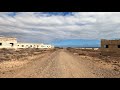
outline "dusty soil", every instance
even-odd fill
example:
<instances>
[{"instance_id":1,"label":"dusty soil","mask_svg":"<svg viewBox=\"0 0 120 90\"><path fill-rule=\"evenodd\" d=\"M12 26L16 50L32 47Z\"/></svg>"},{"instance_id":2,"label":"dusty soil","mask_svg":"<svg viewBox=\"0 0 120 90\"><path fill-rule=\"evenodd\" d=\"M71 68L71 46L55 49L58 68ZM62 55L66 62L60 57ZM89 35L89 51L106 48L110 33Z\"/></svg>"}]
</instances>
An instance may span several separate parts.
<instances>
[{"instance_id":1,"label":"dusty soil","mask_svg":"<svg viewBox=\"0 0 120 90\"><path fill-rule=\"evenodd\" d=\"M29 48L27 49L16 49L18 50L12 49L0 49L0 62L6 61L17 60L24 60L22 58L26 59L24 58L27 56L32 56L44 53L45 52L50 51L48 50L40 49L36 49L32 48L34 49Z\"/></svg>"},{"instance_id":2,"label":"dusty soil","mask_svg":"<svg viewBox=\"0 0 120 90\"><path fill-rule=\"evenodd\" d=\"M88 63L91 64L90 63L93 64L93 70L94 69L97 67L100 67L96 69L101 69L100 71L104 71L103 76L106 77L120 77L119 73L120 75L120 56L115 57L117 56L114 56L110 55L112 56L108 55L110 56L105 56L101 55L101 53L99 49L98 50L94 50L84 49L83 50L76 48L78 49L72 48L67 48L67 50L76 56L80 58L84 57L82 58L85 58L81 60L88 61L90 62ZM92 65L90 65L88 66L91 66L92 68ZM98 75L97 72L96 74ZM97 71L99 70L95 70Z\"/></svg>"},{"instance_id":3,"label":"dusty soil","mask_svg":"<svg viewBox=\"0 0 120 90\"><path fill-rule=\"evenodd\" d=\"M62 49L58 49L51 52L52 51L47 51L46 53L38 54L34 56L30 57L26 57L28 58L24 60L17 60L2 62L0 64L0 77L3 78L111 78L115 77L116 78L120 78L120 71L118 64L117 65L112 65L111 63L105 62L98 58L85 55L81 55L75 54L74 53L69 51L70 50ZM115 67L113 66L116 66L116 70L115 71Z\"/></svg>"}]
</instances>

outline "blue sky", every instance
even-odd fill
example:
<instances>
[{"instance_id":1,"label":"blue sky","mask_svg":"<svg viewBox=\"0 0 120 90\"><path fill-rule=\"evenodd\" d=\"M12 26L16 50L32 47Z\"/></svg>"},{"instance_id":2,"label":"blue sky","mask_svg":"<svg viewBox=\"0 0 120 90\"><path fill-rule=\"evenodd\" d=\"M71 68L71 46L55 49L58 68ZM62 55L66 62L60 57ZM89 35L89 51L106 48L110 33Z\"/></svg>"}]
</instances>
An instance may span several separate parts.
<instances>
[{"instance_id":1,"label":"blue sky","mask_svg":"<svg viewBox=\"0 0 120 90\"><path fill-rule=\"evenodd\" d=\"M63 47L100 47L100 40L96 40L84 39L66 39L68 40L64 40L53 42L52 44L56 45L54 46Z\"/></svg>"},{"instance_id":2,"label":"blue sky","mask_svg":"<svg viewBox=\"0 0 120 90\"><path fill-rule=\"evenodd\" d=\"M15 37L17 38L19 42L28 42L41 43L45 43L57 45L62 46L89 46L87 47L92 46L97 47L95 46L100 46L100 39L120 39L120 12L0 12L0 35L3 36L10 36Z\"/></svg>"}]
</instances>

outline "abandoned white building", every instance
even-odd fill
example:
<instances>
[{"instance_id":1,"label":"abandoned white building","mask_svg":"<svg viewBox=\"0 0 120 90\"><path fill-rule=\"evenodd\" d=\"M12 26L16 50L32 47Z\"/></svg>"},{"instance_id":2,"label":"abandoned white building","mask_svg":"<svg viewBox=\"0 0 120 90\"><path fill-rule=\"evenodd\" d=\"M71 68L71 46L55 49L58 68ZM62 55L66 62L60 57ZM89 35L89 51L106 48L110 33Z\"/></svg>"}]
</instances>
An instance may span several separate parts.
<instances>
[{"instance_id":1,"label":"abandoned white building","mask_svg":"<svg viewBox=\"0 0 120 90\"><path fill-rule=\"evenodd\" d=\"M14 48L12 49L25 48L45 48L43 49L47 48L45 49L50 48L54 48L54 46L50 45L43 44L35 43L18 43L16 38L8 37L0 37L0 48L6 48L10 49Z\"/></svg>"},{"instance_id":2,"label":"abandoned white building","mask_svg":"<svg viewBox=\"0 0 120 90\"><path fill-rule=\"evenodd\" d=\"M53 48L53 46L52 45L48 45L35 43L17 43L17 48Z\"/></svg>"},{"instance_id":3,"label":"abandoned white building","mask_svg":"<svg viewBox=\"0 0 120 90\"><path fill-rule=\"evenodd\" d=\"M0 48L16 48L17 42L16 38L12 38L8 37L10 38L4 37L0 37Z\"/></svg>"}]
</instances>

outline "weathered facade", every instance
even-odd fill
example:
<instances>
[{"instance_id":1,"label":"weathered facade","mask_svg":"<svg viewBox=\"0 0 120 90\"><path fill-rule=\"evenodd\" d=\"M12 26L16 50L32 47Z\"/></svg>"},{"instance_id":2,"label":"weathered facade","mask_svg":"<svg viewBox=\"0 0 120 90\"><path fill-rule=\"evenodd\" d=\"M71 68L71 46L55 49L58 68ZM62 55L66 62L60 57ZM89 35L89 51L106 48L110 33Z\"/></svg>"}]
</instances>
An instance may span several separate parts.
<instances>
[{"instance_id":1,"label":"weathered facade","mask_svg":"<svg viewBox=\"0 0 120 90\"><path fill-rule=\"evenodd\" d=\"M111 40L101 39L101 48L100 48L102 56L103 55L111 55L116 56L120 55L120 40Z\"/></svg>"},{"instance_id":2,"label":"weathered facade","mask_svg":"<svg viewBox=\"0 0 120 90\"><path fill-rule=\"evenodd\" d=\"M0 48L16 48L17 43L17 39L15 38L10 37L12 38L8 37L10 38L7 37L0 37Z\"/></svg>"},{"instance_id":3,"label":"weathered facade","mask_svg":"<svg viewBox=\"0 0 120 90\"><path fill-rule=\"evenodd\" d=\"M42 48L40 49L44 48L42 49L54 48L54 46L45 44L35 43L18 43L16 38L4 37L0 37L0 48L14 49L28 48Z\"/></svg>"},{"instance_id":4,"label":"weathered facade","mask_svg":"<svg viewBox=\"0 0 120 90\"><path fill-rule=\"evenodd\" d=\"M17 48L41 48L41 45L43 44L33 43L17 43Z\"/></svg>"},{"instance_id":5,"label":"weathered facade","mask_svg":"<svg viewBox=\"0 0 120 90\"><path fill-rule=\"evenodd\" d=\"M98 50L100 48L80 48L83 49L94 50Z\"/></svg>"},{"instance_id":6,"label":"weathered facade","mask_svg":"<svg viewBox=\"0 0 120 90\"><path fill-rule=\"evenodd\" d=\"M52 45L41 44L35 43L17 43L17 48L44 48L42 49L54 48Z\"/></svg>"}]
</instances>

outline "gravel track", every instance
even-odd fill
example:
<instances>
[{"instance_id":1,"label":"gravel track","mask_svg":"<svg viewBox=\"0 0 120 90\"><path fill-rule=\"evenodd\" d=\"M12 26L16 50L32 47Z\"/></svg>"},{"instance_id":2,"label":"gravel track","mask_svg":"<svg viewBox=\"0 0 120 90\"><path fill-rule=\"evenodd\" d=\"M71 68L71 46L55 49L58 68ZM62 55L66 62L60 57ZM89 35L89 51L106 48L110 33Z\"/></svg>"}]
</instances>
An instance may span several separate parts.
<instances>
[{"instance_id":1,"label":"gravel track","mask_svg":"<svg viewBox=\"0 0 120 90\"><path fill-rule=\"evenodd\" d=\"M10 70L6 72L0 72L0 77L3 78L96 78L113 77L118 77L119 79L120 75L119 72L114 72L116 71L106 68L102 67L98 67L100 66L99 64L95 65L95 64L92 60L92 58L82 57L84 56L78 56L74 55L66 50L62 49L63 50L57 50L51 53L47 53L42 57L39 55L33 59L36 59L24 65L20 68L15 68L17 69Z\"/></svg>"}]
</instances>

